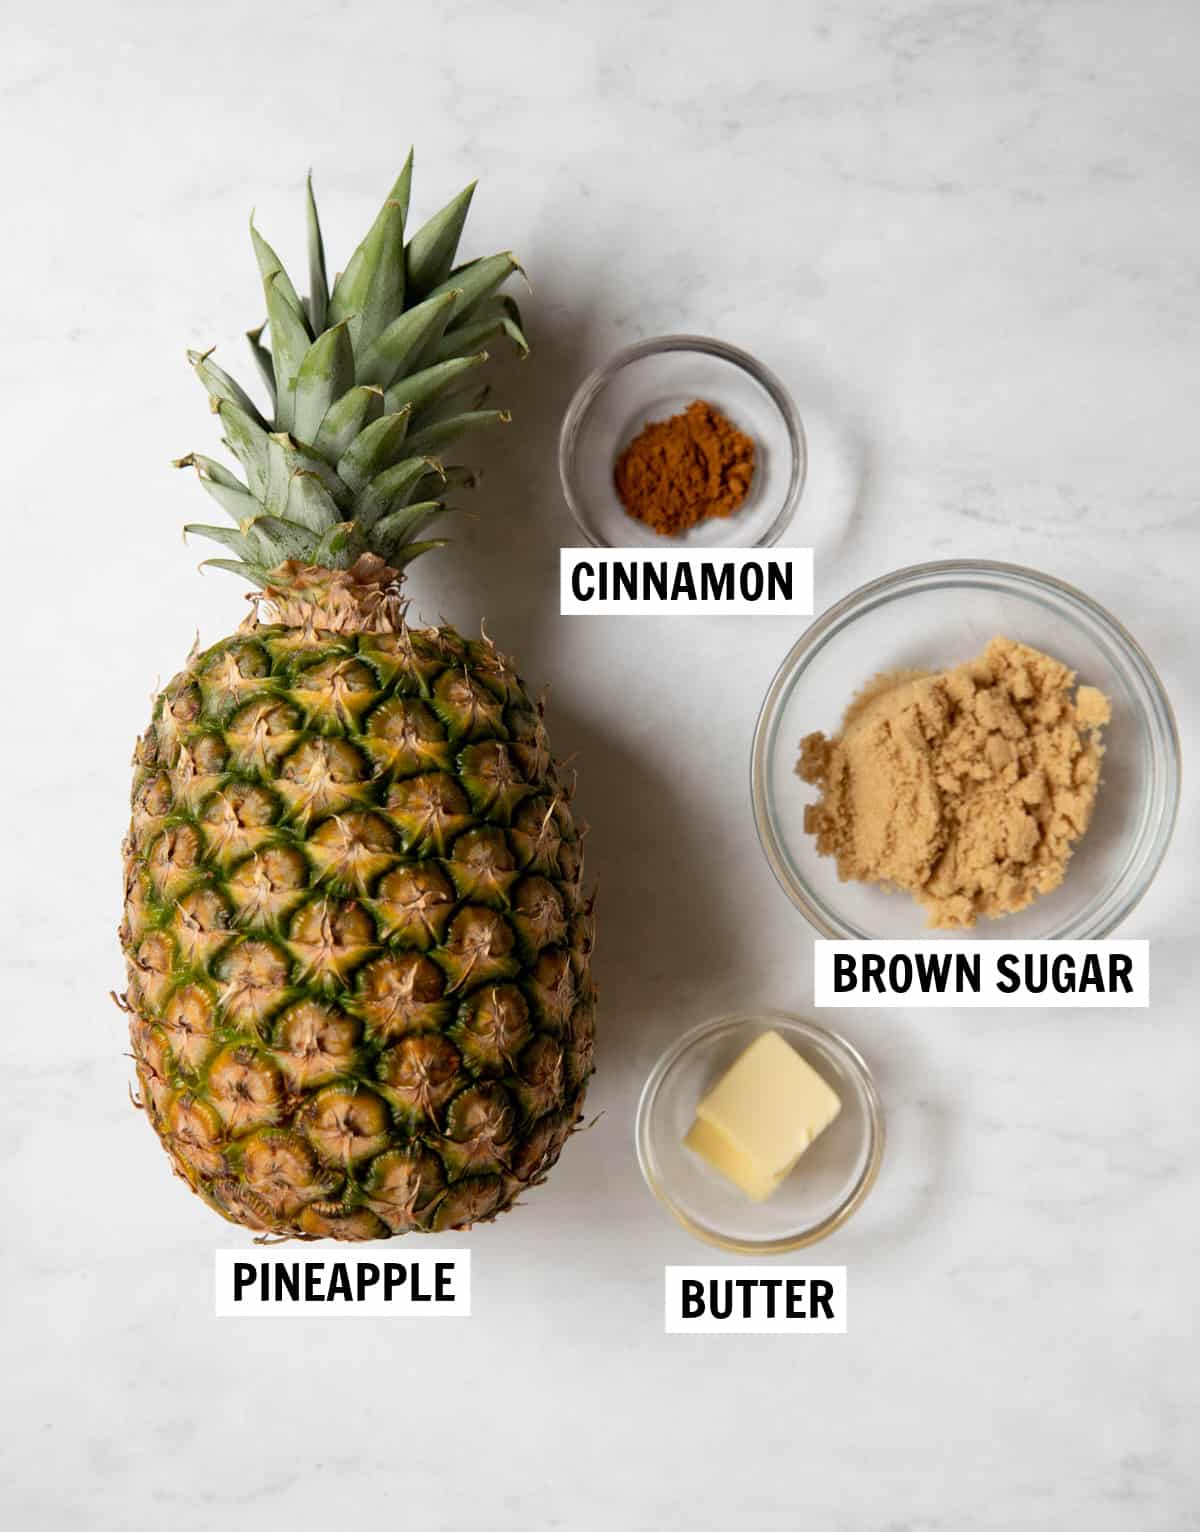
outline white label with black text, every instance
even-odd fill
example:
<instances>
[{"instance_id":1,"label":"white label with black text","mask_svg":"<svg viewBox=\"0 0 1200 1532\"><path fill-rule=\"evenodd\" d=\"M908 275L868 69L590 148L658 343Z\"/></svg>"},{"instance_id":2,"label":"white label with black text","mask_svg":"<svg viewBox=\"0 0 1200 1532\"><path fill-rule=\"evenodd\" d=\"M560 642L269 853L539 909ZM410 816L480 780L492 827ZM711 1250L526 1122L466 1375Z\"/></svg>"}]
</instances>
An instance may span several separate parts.
<instances>
[{"instance_id":1,"label":"white label with black text","mask_svg":"<svg viewBox=\"0 0 1200 1532\"><path fill-rule=\"evenodd\" d=\"M847 1333L847 1283L845 1266L801 1267L731 1267L669 1266L665 1268L665 1329L667 1333Z\"/></svg>"},{"instance_id":2,"label":"white label with black text","mask_svg":"<svg viewBox=\"0 0 1200 1532\"><path fill-rule=\"evenodd\" d=\"M814 945L814 1002L817 1007L889 1008L919 1003L925 1008L1013 1007L1146 1008L1149 1004L1149 944L1145 939L1116 941L1056 940L1023 941L997 940L817 941Z\"/></svg>"},{"instance_id":3,"label":"white label with black text","mask_svg":"<svg viewBox=\"0 0 1200 1532\"><path fill-rule=\"evenodd\" d=\"M793 547L784 550L700 548L660 551L643 548L562 548L560 564L560 609L562 616L640 614L810 615L813 610L813 550Z\"/></svg>"},{"instance_id":4,"label":"white label with black text","mask_svg":"<svg viewBox=\"0 0 1200 1532\"><path fill-rule=\"evenodd\" d=\"M470 1250L438 1249L401 1258L374 1252L299 1254L293 1250L252 1251L223 1249L215 1251L216 1311L217 1317L375 1317L420 1318L468 1317L471 1311Z\"/></svg>"}]
</instances>

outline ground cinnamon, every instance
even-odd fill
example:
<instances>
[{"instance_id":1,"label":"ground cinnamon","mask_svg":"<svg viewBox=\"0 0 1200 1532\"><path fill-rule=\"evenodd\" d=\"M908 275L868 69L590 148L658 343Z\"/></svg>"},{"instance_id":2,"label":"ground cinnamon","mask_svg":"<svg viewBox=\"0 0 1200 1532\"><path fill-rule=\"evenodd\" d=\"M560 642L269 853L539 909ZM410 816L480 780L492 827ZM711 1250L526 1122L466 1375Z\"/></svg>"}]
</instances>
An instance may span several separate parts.
<instances>
[{"instance_id":1,"label":"ground cinnamon","mask_svg":"<svg viewBox=\"0 0 1200 1532\"><path fill-rule=\"evenodd\" d=\"M677 534L710 517L728 517L740 507L749 491L754 471L755 443L707 401L698 400L669 420L648 423L622 451L614 470L614 486L627 512L662 535Z\"/></svg>"}]
</instances>

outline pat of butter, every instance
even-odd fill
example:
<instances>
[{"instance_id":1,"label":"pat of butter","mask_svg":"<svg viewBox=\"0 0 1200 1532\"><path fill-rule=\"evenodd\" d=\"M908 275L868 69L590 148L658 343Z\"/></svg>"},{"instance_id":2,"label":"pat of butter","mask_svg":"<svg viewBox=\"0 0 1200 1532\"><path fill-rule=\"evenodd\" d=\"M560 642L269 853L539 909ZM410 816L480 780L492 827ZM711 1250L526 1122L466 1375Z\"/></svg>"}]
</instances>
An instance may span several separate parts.
<instances>
[{"instance_id":1,"label":"pat of butter","mask_svg":"<svg viewBox=\"0 0 1200 1532\"><path fill-rule=\"evenodd\" d=\"M685 1146L697 1154L713 1168L735 1184L753 1201L765 1201L777 1187L781 1178L765 1173L719 1129L697 1117L683 1140Z\"/></svg>"},{"instance_id":2,"label":"pat of butter","mask_svg":"<svg viewBox=\"0 0 1200 1532\"><path fill-rule=\"evenodd\" d=\"M698 1105L696 1119L683 1142L754 1201L765 1201L791 1172L803 1153L840 1112L841 1101L824 1079L776 1032L766 1032L749 1045Z\"/></svg>"}]
</instances>

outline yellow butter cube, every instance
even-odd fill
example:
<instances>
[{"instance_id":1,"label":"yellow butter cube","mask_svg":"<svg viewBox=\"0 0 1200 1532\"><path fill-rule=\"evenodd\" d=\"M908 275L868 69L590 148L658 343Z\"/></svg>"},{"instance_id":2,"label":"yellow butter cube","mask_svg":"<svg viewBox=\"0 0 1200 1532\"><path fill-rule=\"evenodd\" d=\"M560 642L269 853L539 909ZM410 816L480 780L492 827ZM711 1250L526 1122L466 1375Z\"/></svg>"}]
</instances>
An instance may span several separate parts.
<instances>
[{"instance_id":1,"label":"yellow butter cube","mask_svg":"<svg viewBox=\"0 0 1200 1532\"><path fill-rule=\"evenodd\" d=\"M775 1177L763 1174L750 1158L744 1153L719 1129L697 1117L683 1140L685 1146L706 1161L709 1165L735 1184L754 1201L765 1201L777 1187L778 1181Z\"/></svg>"},{"instance_id":2,"label":"yellow butter cube","mask_svg":"<svg viewBox=\"0 0 1200 1532\"><path fill-rule=\"evenodd\" d=\"M695 1121L683 1142L754 1201L766 1200L790 1173L806 1149L837 1116L842 1103L830 1086L778 1033L771 1030L753 1041L698 1104Z\"/></svg>"}]
</instances>

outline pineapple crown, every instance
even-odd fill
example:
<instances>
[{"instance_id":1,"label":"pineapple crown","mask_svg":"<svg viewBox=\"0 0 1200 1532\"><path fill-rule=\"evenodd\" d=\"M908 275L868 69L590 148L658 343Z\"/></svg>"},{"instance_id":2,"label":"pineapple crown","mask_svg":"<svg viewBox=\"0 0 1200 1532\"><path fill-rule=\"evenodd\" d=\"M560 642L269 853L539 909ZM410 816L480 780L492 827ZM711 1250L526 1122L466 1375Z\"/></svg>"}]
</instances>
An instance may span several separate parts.
<instances>
[{"instance_id":1,"label":"pineapple crown","mask_svg":"<svg viewBox=\"0 0 1200 1532\"><path fill-rule=\"evenodd\" d=\"M330 289L311 174L307 182L309 296L302 301L274 250L251 223L250 230L266 301L268 319L247 337L270 396L269 417L207 351L187 354L221 421L224 444L241 465L243 479L208 457L191 452L176 465L194 467L203 485L234 525L189 524L184 530L215 540L236 556L206 560L205 565L232 570L265 589L280 566L348 570L366 555L396 571L446 539L421 536L446 509L444 492L476 482L470 469L442 466L441 451L472 427L508 421L505 412L484 408L488 390L473 392L472 372L488 359L485 343L506 334L524 355L528 350L516 303L498 290L519 265L508 251L453 266L474 189L473 182L406 240L413 157L411 151L375 221Z\"/></svg>"}]
</instances>

